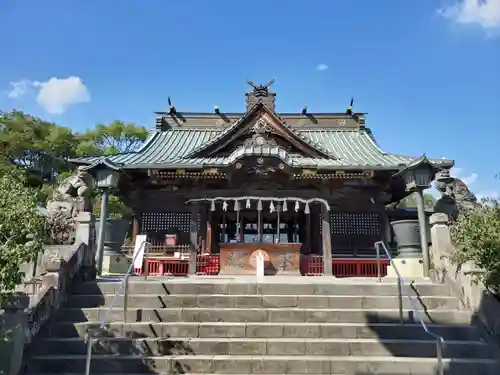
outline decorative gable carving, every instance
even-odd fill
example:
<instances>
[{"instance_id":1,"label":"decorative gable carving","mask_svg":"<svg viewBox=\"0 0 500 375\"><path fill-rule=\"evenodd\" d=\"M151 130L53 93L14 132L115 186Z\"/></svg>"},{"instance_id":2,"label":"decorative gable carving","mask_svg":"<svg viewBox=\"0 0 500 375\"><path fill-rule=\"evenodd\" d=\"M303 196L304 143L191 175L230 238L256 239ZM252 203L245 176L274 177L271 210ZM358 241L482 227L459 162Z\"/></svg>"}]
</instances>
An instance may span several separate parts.
<instances>
[{"instance_id":1,"label":"decorative gable carving","mask_svg":"<svg viewBox=\"0 0 500 375\"><path fill-rule=\"evenodd\" d=\"M312 157L318 157L335 158L329 151L319 144L306 137L302 134L298 134L293 128L283 122L281 118L262 103L258 103L248 112L241 118L232 125L220 132L220 134L184 157L190 158L193 157L205 157L213 155L225 149L231 148L235 148L243 144L250 146L275 146L280 144L275 138L282 138L290 145L305 155ZM245 136L249 137L242 141Z\"/></svg>"},{"instance_id":2,"label":"decorative gable carving","mask_svg":"<svg viewBox=\"0 0 500 375\"><path fill-rule=\"evenodd\" d=\"M255 124L248 129L247 133L251 136L244 141L244 147L265 147L278 146L277 140L272 137L272 134L275 134L274 130L264 119L260 118Z\"/></svg>"}]
</instances>

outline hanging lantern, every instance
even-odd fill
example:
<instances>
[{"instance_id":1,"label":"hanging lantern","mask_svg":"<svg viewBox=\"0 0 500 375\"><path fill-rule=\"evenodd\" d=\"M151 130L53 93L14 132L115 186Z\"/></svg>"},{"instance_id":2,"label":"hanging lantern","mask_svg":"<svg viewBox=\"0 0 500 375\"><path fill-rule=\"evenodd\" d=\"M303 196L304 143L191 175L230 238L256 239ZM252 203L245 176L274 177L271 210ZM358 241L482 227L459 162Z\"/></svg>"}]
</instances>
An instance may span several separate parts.
<instances>
[{"instance_id":1,"label":"hanging lantern","mask_svg":"<svg viewBox=\"0 0 500 375\"><path fill-rule=\"evenodd\" d=\"M250 199L247 199L246 202L246 206L244 206L248 209L252 208L251 207L251 204Z\"/></svg>"},{"instance_id":2,"label":"hanging lantern","mask_svg":"<svg viewBox=\"0 0 500 375\"><path fill-rule=\"evenodd\" d=\"M258 211L262 211L262 202L263 201L259 200L257 205L257 209Z\"/></svg>"},{"instance_id":3,"label":"hanging lantern","mask_svg":"<svg viewBox=\"0 0 500 375\"><path fill-rule=\"evenodd\" d=\"M310 210L309 203L306 203L304 211L305 214L310 214Z\"/></svg>"},{"instance_id":4,"label":"hanging lantern","mask_svg":"<svg viewBox=\"0 0 500 375\"><path fill-rule=\"evenodd\" d=\"M296 201L295 204L295 212L298 212L300 208L300 206L299 201Z\"/></svg>"},{"instance_id":5,"label":"hanging lantern","mask_svg":"<svg viewBox=\"0 0 500 375\"><path fill-rule=\"evenodd\" d=\"M215 200L212 200L211 203L210 211L215 211Z\"/></svg>"},{"instance_id":6,"label":"hanging lantern","mask_svg":"<svg viewBox=\"0 0 500 375\"><path fill-rule=\"evenodd\" d=\"M287 203L286 198L283 202L282 210L283 212L287 212Z\"/></svg>"},{"instance_id":7,"label":"hanging lantern","mask_svg":"<svg viewBox=\"0 0 500 375\"><path fill-rule=\"evenodd\" d=\"M269 208L269 212L272 213L275 211L275 207L273 201L271 201L270 204Z\"/></svg>"},{"instance_id":8,"label":"hanging lantern","mask_svg":"<svg viewBox=\"0 0 500 375\"><path fill-rule=\"evenodd\" d=\"M240 207L239 202L238 200L235 200L234 205L234 211L240 211Z\"/></svg>"},{"instance_id":9,"label":"hanging lantern","mask_svg":"<svg viewBox=\"0 0 500 375\"><path fill-rule=\"evenodd\" d=\"M227 211L228 205L226 201L223 201L223 203L222 207L223 211Z\"/></svg>"}]
</instances>

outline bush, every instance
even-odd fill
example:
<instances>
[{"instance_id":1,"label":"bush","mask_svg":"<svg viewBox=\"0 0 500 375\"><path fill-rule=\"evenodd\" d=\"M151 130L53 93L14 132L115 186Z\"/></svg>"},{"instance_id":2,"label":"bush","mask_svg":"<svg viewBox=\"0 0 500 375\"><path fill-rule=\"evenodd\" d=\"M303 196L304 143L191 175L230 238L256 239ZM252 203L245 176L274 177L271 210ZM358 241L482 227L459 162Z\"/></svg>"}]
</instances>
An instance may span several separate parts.
<instances>
[{"instance_id":1,"label":"bush","mask_svg":"<svg viewBox=\"0 0 500 375\"><path fill-rule=\"evenodd\" d=\"M491 200L478 207L473 209L461 211L457 221L451 226L451 234L455 247L452 261L459 265L469 261L482 271L473 274L476 281L480 281L489 289L497 294L500 292L500 202Z\"/></svg>"},{"instance_id":2,"label":"bush","mask_svg":"<svg viewBox=\"0 0 500 375\"><path fill-rule=\"evenodd\" d=\"M26 186L26 175L17 168L11 167L8 172L0 174L0 293L0 297L13 291L17 285L23 282L24 273L20 269L22 264L34 261L39 253L43 252L45 231L45 218L38 213L37 191L32 188Z\"/></svg>"}]
</instances>

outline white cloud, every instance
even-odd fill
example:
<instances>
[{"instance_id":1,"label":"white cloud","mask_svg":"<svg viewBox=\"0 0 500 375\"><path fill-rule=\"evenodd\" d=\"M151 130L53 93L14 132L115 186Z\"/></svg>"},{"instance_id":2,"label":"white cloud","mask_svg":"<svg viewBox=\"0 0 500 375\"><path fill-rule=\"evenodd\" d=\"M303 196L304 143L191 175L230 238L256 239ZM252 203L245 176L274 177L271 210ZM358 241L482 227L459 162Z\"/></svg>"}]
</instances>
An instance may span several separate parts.
<instances>
[{"instance_id":1,"label":"white cloud","mask_svg":"<svg viewBox=\"0 0 500 375\"><path fill-rule=\"evenodd\" d=\"M75 76L71 76L66 78L53 77L43 82L24 79L14 82L10 82L7 96L12 99L16 99L26 94L33 88L37 91L36 101L44 110L51 114L63 114L69 106L75 104L89 102L91 98L90 93L80 77Z\"/></svg>"},{"instance_id":2,"label":"white cloud","mask_svg":"<svg viewBox=\"0 0 500 375\"><path fill-rule=\"evenodd\" d=\"M317 72L318 71L323 71L328 70L329 67L327 67L329 66L323 63L322 63L320 64L316 67Z\"/></svg>"},{"instance_id":3,"label":"white cloud","mask_svg":"<svg viewBox=\"0 0 500 375\"><path fill-rule=\"evenodd\" d=\"M476 195L477 199L480 201L484 199L500 199L500 192L496 190L486 190L484 191L479 191Z\"/></svg>"},{"instance_id":4,"label":"white cloud","mask_svg":"<svg viewBox=\"0 0 500 375\"><path fill-rule=\"evenodd\" d=\"M450 172L453 177L461 179L466 185L470 185L474 183L477 179L479 174L475 173L468 173L464 170L461 168L453 167Z\"/></svg>"},{"instance_id":5,"label":"white cloud","mask_svg":"<svg viewBox=\"0 0 500 375\"><path fill-rule=\"evenodd\" d=\"M36 100L39 105L45 109L48 113L55 114L63 114L69 105L88 102L90 101L90 93L80 77L72 76L65 78L61 78L53 77L44 82L33 81L33 86L39 88Z\"/></svg>"},{"instance_id":6,"label":"white cloud","mask_svg":"<svg viewBox=\"0 0 500 375\"><path fill-rule=\"evenodd\" d=\"M475 24L490 32L496 30L500 30L500 0L457 0L459 1L450 6L438 10L439 14L457 23L464 24Z\"/></svg>"},{"instance_id":7,"label":"white cloud","mask_svg":"<svg viewBox=\"0 0 500 375\"><path fill-rule=\"evenodd\" d=\"M9 98L14 99L18 98L26 94L29 89L31 85L30 81L26 79L20 79L22 80L11 82L9 84L9 89L7 95Z\"/></svg>"}]
</instances>

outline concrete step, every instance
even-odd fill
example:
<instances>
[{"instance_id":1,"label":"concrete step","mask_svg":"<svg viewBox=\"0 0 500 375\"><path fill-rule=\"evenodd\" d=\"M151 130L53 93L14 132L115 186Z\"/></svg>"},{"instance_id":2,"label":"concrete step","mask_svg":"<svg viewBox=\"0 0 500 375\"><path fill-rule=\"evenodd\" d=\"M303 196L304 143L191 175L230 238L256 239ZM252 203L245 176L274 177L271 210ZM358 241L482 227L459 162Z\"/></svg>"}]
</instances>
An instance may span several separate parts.
<instances>
[{"instance_id":1,"label":"concrete step","mask_svg":"<svg viewBox=\"0 0 500 375\"><path fill-rule=\"evenodd\" d=\"M113 337L150 337L219 338L217 337L236 338L339 338L345 339L366 338L407 339L425 340L430 338L419 323L402 325L391 323L269 323L235 322L231 323L221 322L202 323L194 322L169 322L161 323L139 322L137 323L111 323L106 325L105 333ZM72 323L53 322L42 329L44 337L83 337L88 328L98 329L101 324L92 322ZM480 340L480 334L474 326L454 325L427 325L431 331L447 340L455 340L475 341Z\"/></svg>"},{"instance_id":2,"label":"concrete step","mask_svg":"<svg viewBox=\"0 0 500 375\"><path fill-rule=\"evenodd\" d=\"M91 362L91 373L149 373L153 372L182 374L189 373L216 374L312 374L368 374L375 375L400 374L427 375L436 373L437 360L432 358L397 357L329 356L266 356L256 355L242 356L208 355L146 356L130 355L126 356L100 355L94 355ZM85 367L85 355L48 355L46 356L33 356L27 368L28 374L83 372ZM496 361L489 359L443 359L447 374L460 375L498 375L498 369Z\"/></svg>"},{"instance_id":3,"label":"concrete step","mask_svg":"<svg viewBox=\"0 0 500 375\"><path fill-rule=\"evenodd\" d=\"M158 309L150 308L130 308L127 312L127 322L134 322L148 321L153 322L289 322L351 322L394 323L399 322L399 311L395 309L314 309L292 308L256 308L252 309L234 308L162 308ZM124 321L124 311L120 308L103 308L63 308L58 310L55 315L56 320L62 322L103 321L110 322ZM425 322L441 324L469 324L471 312L467 311L441 310L428 310L420 313L422 318ZM405 309L403 313L404 320L409 323L418 322L413 311Z\"/></svg>"},{"instance_id":4,"label":"concrete step","mask_svg":"<svg viewBox=\"0 0 500 375\"><path fill-rule=\"evenodd\" d=\"M303 277L304 281L300 282L242 282L245 280L219 280L209 279L201 282L187 280L183 282L177 280L159 281L152 280L148 281L134 280L129 283L129 294L169 295L182 294L194 295L198 294L209 295L309 295L344 295L353 296L357 295L366 296L396 296L398 292L396 283L379 283L375 281L359 283L339 283L332 279L327 282L315 282L313 277L309 278ZM81 284L75 287L74 294L116 294L122 284L118 282L90 282ZM449 296L450 292L447 286L438 284L424 283L416 283L412 289L420 296Z\"/></svg>"},{"instance_id":5,"label":"concrete step","mask_svg":"<svg viewBox=\"0 0 500 375\"><path fill-rule=\"evenodd\" d=\"M285 295L209 295L189 294L167 295L137 294L128 296L128 307L164 308L169 307L192 307L249 308L270 308L289 307L312 308L346 308L350 309L355 308L377 309L398 308L399 298L395 296L349 296L345 295L327 296L313 296L301 295L297 296ZM87 308L113 305L115 307L123 306L124 296L89 294L87 295L71 295L64 306L75 308ZM445 296L413 297L414 302L423 309L441 309L456 310L461 308L461 304L458 298ZM411 304L408 298L403 298L403 304L405 308L411 308Z\"/></svg>"},{"instance_id":6,"label":"concrete step","mask_svg":"<svg viewBox=\"0 0 500 375\"><path fill-rule=\"evenodd\" d=\"M366 356L436 357L436 340L344 339L333 338L311 339L275 338L271 339L239 338L143 338L105 337L94 342L92 353L122 355L131 353L154 356L171 355L267 355ZM32 354L78 354L85 355L87 348L84 338L52 338L39 341L32 349ZM480 341L447 341L443 353L443 357L452 358L490 358L491 354L487 345Z\"/></svg>"}]
</instances>

